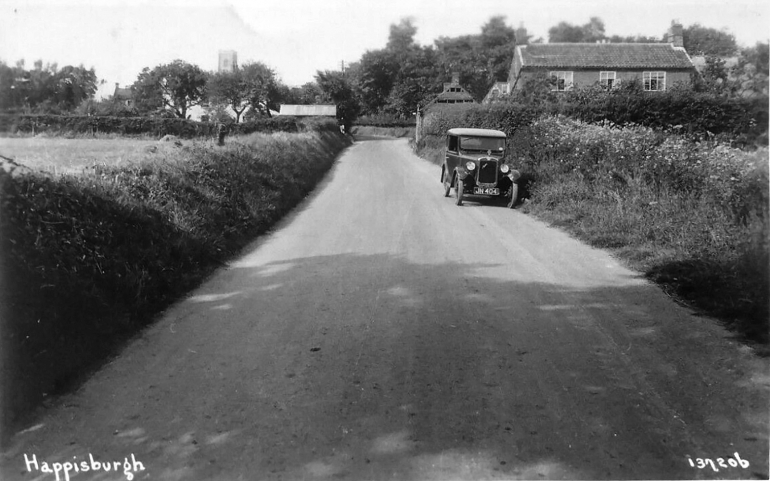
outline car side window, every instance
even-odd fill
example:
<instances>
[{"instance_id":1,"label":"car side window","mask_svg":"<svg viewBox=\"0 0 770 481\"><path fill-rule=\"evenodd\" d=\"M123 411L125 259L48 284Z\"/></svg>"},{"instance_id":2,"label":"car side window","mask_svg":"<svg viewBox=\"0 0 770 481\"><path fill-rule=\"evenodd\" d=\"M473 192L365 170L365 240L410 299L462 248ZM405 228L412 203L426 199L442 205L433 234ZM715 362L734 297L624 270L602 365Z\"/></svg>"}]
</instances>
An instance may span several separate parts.
<instances>
[{"instance_id":1,"label":"car side window","mask_svg":"<svg viewBox=\"0 0 770 481\"><path fill-rule=\"evenodd\" d=\"M448 150L452 152L457 152L458 150L458 137L454 136L449 136L448 141Z\"/></svg>"}]
</instances>

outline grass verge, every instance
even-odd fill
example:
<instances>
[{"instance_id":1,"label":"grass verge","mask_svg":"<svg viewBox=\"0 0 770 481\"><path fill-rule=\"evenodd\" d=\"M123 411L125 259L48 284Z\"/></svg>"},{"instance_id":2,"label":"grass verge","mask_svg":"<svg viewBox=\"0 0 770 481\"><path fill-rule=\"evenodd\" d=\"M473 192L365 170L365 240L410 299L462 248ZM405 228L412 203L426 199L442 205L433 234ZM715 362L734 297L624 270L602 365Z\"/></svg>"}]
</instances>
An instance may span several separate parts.
<instances>
[{"instance_id":1,"label":"grass verge","mask_svg":"<svg viewBox=\"0 0 770 481\"><path fill-rule=\"evenodd\" d=\"M770 197L768 193L768 149L746 152L715 143L697 143L642 127L618 129L584 123L559 117L545 117L519 130L511 137L509 157L524 174L520 180L520 193L527 197L522 210L563 229L592 246L608 249L663 288L671 297L703 314L718 318L742 341L753 346L760 355L770 355L768 343L770 248ZM440 164L443 138L430 135L417 152L432 162Z\"/></svg>"},{"instance_id":2,"label":"grass verge","mask_svg":"<svg viewBox=\"0 0 770 481\"><path fill-rule=\"evenodd\" d=\"M252 134L220 148L203 142L167 151L164 156L118 166L105 166L98 176L51 176L6 163L0 174L0 287L3 293L0 331L2 363L2 433L7 436L10 429L45 398L65 389L153 319L153 315L192 288L301 201L330 168L337 154L350 142L333 128L329 130L300 133Z\"/></svg>"}]
</instances>

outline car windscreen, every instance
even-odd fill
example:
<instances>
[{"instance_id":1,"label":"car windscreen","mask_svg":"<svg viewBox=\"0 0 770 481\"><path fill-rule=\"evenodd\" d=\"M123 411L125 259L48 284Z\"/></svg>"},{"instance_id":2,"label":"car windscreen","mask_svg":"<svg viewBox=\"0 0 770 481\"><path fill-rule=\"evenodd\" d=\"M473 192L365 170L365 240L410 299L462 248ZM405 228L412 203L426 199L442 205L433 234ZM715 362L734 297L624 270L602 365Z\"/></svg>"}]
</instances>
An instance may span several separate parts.
<instances>
[{"instance_id":1,"label":"car windscreen","mask_svg":"<svg viewBox=\"0 0 770 481\"><path fill-rule=\"evenodd\" d=\"M460 139L460 147L462 150L485 151L483 152L490 151L497 153L503 152L505 147L505 138L481 137L470 137L462 136Z\"/></svg>"}]
</instances>

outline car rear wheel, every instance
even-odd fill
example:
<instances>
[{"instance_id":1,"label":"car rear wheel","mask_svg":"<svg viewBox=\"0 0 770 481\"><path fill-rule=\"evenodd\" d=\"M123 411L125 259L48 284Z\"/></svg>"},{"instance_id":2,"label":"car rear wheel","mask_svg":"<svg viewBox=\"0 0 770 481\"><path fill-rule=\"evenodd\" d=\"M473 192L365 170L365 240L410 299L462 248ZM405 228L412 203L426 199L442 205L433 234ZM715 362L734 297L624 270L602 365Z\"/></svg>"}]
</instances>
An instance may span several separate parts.
<instances>
[{"instance_id":1,"label":"car rear wheel","mask_svg":"<svg viewBox=\"0 0 770 481\"><path fill-rule=\"evenodd\" d=\"M456 198L456 205L461 206L462 204L463 198L464 184L462 180L458 178L456 180L455 190Z\"/></svg>"},{"instance_id":2,"label":"car rear wheel","mask_svg":"<svg viewBox=\"0 0 770 481\"><path fill-rule=\"evenodd\" d=\"M445 191L444 194L445 197L449 197L451 189L451 181L448 174L445 169L442 169L442 178Z\"/></svg>"},{"instance_id":3,"label":"car rear wheel","mask_svg":"<svg viewBox=\"0 0 770 481\"><path fill-rule=\"evenodd\" d=\"M513 209L516 204L518 195L518 185L515 183L513 183L510 190L510 193L507 206L509 209Z\"/></svg>"}]
</instances>

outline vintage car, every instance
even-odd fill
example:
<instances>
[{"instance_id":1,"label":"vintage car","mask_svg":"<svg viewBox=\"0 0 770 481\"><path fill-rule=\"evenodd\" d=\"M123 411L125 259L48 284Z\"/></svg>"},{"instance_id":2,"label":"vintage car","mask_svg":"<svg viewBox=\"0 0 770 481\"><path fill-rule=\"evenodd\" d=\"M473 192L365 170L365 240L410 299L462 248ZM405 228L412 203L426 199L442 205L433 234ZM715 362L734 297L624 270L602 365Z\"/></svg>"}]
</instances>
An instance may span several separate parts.
<instances>
[{"instance_id":1,"label":"vintage car","mask_svg":"<svg viewBox=\"0 0 770 481\"><path fill-rule=\"evenodd\" d=\"M516 181L521 175L505 160L506 146L506 136L502 131L473 128L454 128L447 131L445 155L441 176L445 191L445 196L449 197L451 189L455 189L457 205L461 205L466 196L483 196L506 199L507 208L514 208L518 194L518 186Z\"/></svg>"}]
</instances>

